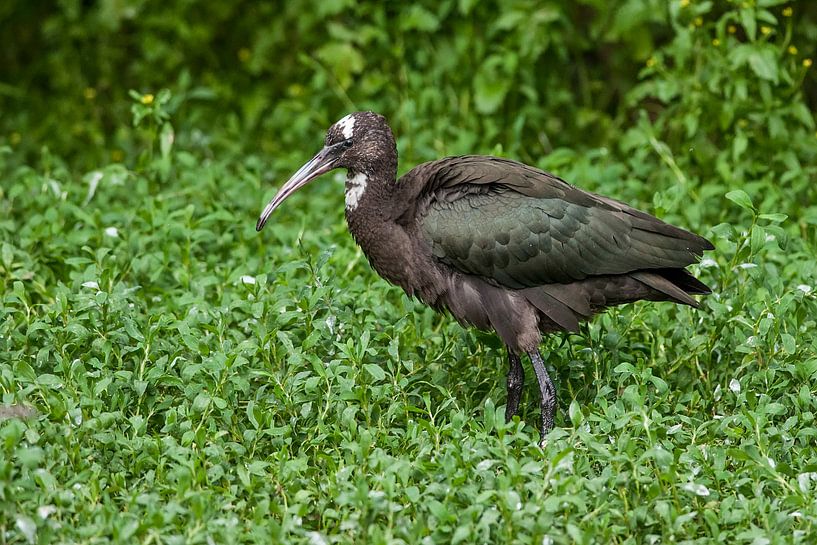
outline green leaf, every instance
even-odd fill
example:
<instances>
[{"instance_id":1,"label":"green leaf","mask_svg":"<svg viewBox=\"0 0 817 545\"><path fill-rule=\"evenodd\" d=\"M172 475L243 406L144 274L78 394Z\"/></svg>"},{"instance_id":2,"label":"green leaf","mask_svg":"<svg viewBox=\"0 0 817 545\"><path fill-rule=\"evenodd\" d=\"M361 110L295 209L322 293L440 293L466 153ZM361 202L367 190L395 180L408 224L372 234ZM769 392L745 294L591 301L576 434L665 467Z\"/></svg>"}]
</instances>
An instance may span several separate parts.
<instances>
[{"instance_id":1,"label":"green leaf","mask_svg":"<svg viewBox=\"0 0 817 545\"><path fill-rule=\"evenodd\" d=\"M163 123L159 138L161 156L165 159L169 157L173 144L175 138L175 134L172 125L169 123Z\"/></svg>"},{"instance_id":2,"label":"green leaf","mask_svg":"<svg viewBox=\"0 0 817 545\"><path fill-rule=\"evenodd\" d=\"M463 542L470 537L471 530L469 526L465 525L457 527L451 540L452 545L458 544Z\"/></svg>"},{"instance_id":3,"label":"green leaf","mask_svg":"<svg viewBox=\"0 0 817 545\"><path fill-rule=\"evenodd\" d=\"M756 39L757 27L754 9L747 8L740 10L740 18L741 24L750 40L754 42Z\"/></svg>"},{"instance_id":4,"label":"green leaf","mask_svg":"<svg viewBox=\"0 0 817 545\"><path fill-rule=\"evenodd\" d=\"M4 267L7 271L11 269L14 257L14 249L12 245L3 241L1 254L2 256L2 262Z\"/></svg>"},{"instance_id":5,"label":"green leaf","mask_svg":"<svg viewBox=\"0 0 817 545\"><path fill-rule=\"evenodd\" d=\"M404 492L407 498L413 503L419 502L420 497L420 492L417 486L409 486L404 489Z\"/></svg>"},{"instance_id":6,"label":"green leaf","mask_svg":"<svg viewBox=\"0 0 817 545\"><path fill-rule=\"evenodd\" d=\"M766 242L766 233L762 226L757 225L753 225L750 236L750 246L752 254L756 254L765 246Z\"/></svg>"},{"instance_id":7,"label":"green leaf","mask_svg":"<svg viewBox=\"0 0 817 545\"><path fill-rule=\"evenodd\" d=\"M736 204L748 210L754 211L754 206L751 199L747 193L743 190L737 189L738 190L733 190L726 193L725 197Z\"/></svg>"},{"instance_id":8,"label":"green leaf","mask_svg":"<svg viewBox=\"0 0 817 545\"><path fill-rule=\"evenodd\" d=\"M50 373L46 373L41 375L37 378L37 382L41 385L46 386L57 389L61 388L63 385L63 380L58 377Z\"/></svg>"},{"instance_id":9,"label":"green leaf","mask_svg":"<svg viewBox=\"0 0 817 545\"><path fill-rule=\"evenodd\" d=\"M781 336L782 343L784 351L789 354L794 354L796 350L796 344L797 344L795 339L793 335L784 332Z\"/></svg>"},{"instance_id":10,"label":"green leaf","mask_svg":"<svg viewBox=\"0 0 817 545\"><path fill-rule=\"evenodd\" d=\"M379 365L375 364L364 364L363 366L366 371L377 381L382 381L386 376L385 372Z\"/></svg>"},{"instance_id":11,"label":"green leaf","mask_svg":"<svg viewBox=\"0 0 817 545\"><path fill-rule=\"evenodd\" d=\"M569 406L568 413L571 423L574 427L578 427L581 425L585 418L577 401L576 400L572 400Z\"/></svg>"},{"instance_id":12,"label":"green leaf","mask_svg":"<svg viewBox=\"0 0 817 545\"><path fill-rule=\"evenodd\" d=\"M661 378L657 376L649 375L649 380L655 387L657 392L662 394L666 392L669 387L667 383Z\"/></svg>"},{"instance_id":13,"label":"green leaf","mask_svg":"<svg viewBox=\"0 0 817 545\"><path fill-rule=\"evenodd\" d=\"M776 213L764 213L766 214L761 214L757 217L775 223L782 223L788 218L788 214Z\"/></svg>"},{"instance_id":14,"label":"green leaf","mask_svg":"<svg viewBox=\"0 0 817 545\"><path fill-rule=\"evenodd\" d=\"M777 59L774 50L765 46L763 49L757 49L750 54L748 60L750 66L756 75L763 79L777 83L778 81L778 70Z\"/></svg>"},{"instance_id":15,"label":"green leaf","mask_svg":"<svg viewBox=\"0 0 817 545\"><path fill-rule=\"evenodd\" d=\"M792 104L791 111L795 118L806 126L810 130L815 130L815 123L813 114L807 105L801 102Z\"/></svg>"},{"instance_id":16,"label":"green leaf","mask_svg":"<svg viewBox=\"0 0 817 545\"><path fill-rule=\"evenodd\" d=\"M614 374L615 373L629 375L634 373L636 368L631 364L626 362L622 362L613 369Z\"/></svg>"},{"instance_id":17,"label":"green leaf","mask_svg":"<svg viewBox=\"0 0 817 545\"><path fill-rule=\"evenodd\" d=\"M202 392L197 395L194 400L192 408L196 412L202 412L207 409L210 403L211 398L209 394Z\"/></svg>"}]
</instances>

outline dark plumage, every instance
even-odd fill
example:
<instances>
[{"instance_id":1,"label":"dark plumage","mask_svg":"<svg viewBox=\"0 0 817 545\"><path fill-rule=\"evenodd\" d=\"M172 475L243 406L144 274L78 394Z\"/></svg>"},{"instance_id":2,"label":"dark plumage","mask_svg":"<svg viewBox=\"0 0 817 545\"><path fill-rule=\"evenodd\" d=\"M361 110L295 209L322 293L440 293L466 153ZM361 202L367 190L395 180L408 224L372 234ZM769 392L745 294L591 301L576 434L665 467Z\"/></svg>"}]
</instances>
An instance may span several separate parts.
<instances>
[{"instance_id":1,"label":"dark plumage","mask_svg":"<svg viewBox=\"0 0 817 545\"><path fill-rule=\"evenodd\" d=\"M581 190L546 172L511 160L486 156L449 157L419 165L396 181L397 153L394 138L385 118L372 112L359 112L346 116L328 129L324 148L280 189L259 218L257 229L262 229L272 211L289 195L319 175L335 168L347 168L346 216L349 229L374 268L382 277L438 310L450 312L460 322L496 332L509 349L507 419L517 412L524 377L520 355L529 354L538 381L541 397L543 434L553 427L555 392L538 349L543 333L578 330L579 322L610 306L646 299L698 306L692 295L710 293L710 289L684 269L713 247L710 241L614 200Z\"/></svg>"}]
</instances>

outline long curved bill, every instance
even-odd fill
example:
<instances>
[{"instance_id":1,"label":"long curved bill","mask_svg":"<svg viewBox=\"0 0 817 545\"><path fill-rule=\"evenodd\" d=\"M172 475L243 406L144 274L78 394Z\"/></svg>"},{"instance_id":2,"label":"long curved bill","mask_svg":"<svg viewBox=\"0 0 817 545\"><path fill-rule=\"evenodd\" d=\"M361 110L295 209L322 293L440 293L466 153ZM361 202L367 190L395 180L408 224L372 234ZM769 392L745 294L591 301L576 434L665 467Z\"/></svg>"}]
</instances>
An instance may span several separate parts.
<instances>
[{"instance_id":1,"label":"long curved bill","mask_svg":"<svg viewBox=\"0 0 817 545\"><path fill-rule=\"evenodd\" d=\"M333 169L337 158L335 151L332 147L324 147L321 151L305 164L284 184L266 206L258 219L256 226L257 231L262 230L273 211L286 199L292 194L305 185L317 177Z\"/></svg>"}]
</instances>

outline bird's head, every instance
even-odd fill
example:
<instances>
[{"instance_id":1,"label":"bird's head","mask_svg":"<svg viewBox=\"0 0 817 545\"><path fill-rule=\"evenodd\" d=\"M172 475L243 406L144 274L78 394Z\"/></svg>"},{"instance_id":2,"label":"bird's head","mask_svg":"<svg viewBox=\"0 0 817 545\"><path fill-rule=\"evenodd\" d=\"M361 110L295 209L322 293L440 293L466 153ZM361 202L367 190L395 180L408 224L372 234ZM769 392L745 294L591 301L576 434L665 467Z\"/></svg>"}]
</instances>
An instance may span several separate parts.
<instances>
[{"instance_id":1,"label":"bird's head","mask_svg":"<svg viewBox=\"0 0 817 545\"><path fill-rule=\"evenodd\" d=\"M385 118L377 113L367 111L348 114L330 127L327 131L323 148L310 160L294 173L265 207L257 222L256 228L259 232L264 226L272 213L286 198L319 176L337 168L345 168L354 173L377 174L382 170L384 175L393 177L396 172L396 148L393 135Z\"/></svg>"}]
</instances>

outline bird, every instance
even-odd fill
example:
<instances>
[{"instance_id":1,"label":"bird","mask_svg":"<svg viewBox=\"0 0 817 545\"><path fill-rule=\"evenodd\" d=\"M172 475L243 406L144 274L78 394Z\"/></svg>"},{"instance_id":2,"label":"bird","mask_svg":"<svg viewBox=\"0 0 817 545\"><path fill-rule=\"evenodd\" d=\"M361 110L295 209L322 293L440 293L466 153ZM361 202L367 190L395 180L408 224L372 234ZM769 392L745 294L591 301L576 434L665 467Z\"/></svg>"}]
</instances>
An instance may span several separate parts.
<instances>
[{"instance_id":1,"label":"bird","mask_svg":"<svg viewBox=\"0 0 817 545\"><path fill-rule=\"evenodd\" d=\"M506 422L517 415L524 384L523 357L528 356L538 384L542 441L553 427L556 413L556 391L539 348L545 334L579 331L579 324L608 307L644 300L667 301L698 308L699 304L692 296L711 294L710 288L685 269L715 247L705 238L662 221L617 200L579 189L551 173L505 158L480 155L453 156L422 163L397 179L398 156L394 135L385 117L367 110L348 114L328 128L323 148L284 183L262 211L255 228L261 232L273 212L293 193L332 169L345 169L345 217L349 230L374 270L383 278L438 311L452 315L461 324L496 333L506 347L508 360Z\"/></svg>"}]
</instances>

